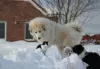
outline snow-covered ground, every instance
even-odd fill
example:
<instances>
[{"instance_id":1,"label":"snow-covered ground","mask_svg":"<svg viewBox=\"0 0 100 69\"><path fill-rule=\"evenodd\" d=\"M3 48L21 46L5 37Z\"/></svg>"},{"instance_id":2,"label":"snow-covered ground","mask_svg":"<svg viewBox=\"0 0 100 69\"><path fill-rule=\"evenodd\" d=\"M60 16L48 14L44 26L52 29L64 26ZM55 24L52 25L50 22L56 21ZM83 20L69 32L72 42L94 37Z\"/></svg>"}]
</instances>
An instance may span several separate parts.
<instances>
[{"instance_id":1,"label":"snow-covered ground","mask_svg":"<svg viewBox=\"0 0 100 69\"><path fill-rule=\"evenodd\" d=\"M63 59L61 59L61 57L56 47L57 46L53 46L49 48L46 54L47 54L46 56L41 52L35 52L35 50L36 46L40 43L36 42L29 42L21 41L18 41L14 42L1 42L0 45L0 69L85 69L86 66L85 65L81 60L76 54L73 54L69 57L67 57ZM90 44L89 45L85 45L86 50L89 51L98 52L99 54L100 50L100 45L96 45Z\"/></svg>"}]
</instances>

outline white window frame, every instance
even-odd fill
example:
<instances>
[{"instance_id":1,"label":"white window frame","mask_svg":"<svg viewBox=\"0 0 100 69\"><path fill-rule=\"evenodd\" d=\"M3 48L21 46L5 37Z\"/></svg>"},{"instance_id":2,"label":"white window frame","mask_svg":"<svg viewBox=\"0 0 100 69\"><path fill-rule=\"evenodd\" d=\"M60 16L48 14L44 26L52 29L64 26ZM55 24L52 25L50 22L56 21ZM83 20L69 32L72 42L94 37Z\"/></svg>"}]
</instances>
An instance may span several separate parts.
<instances>
[{"instance_id":1,"label":"white window frame","mask_svg":"<svg viewBox=\"0 0 100 69\"><path fill-rule=\"evenodd\" d=\"M4 23L5 25L5 38L3 39L4 38L1 39L0 37L0 42L2 42L6 41L7 35L7 22L5 21L0 21L0 23Z\"/></svg>"},{"instance_id":2,"label":"white window frame","mask_svg":"<svg viewBox=\"0 0 100 69\"><path fill-rule=\"evenodd\" d=\"M30 39L26 39L26 24L29 22L25 22L24 27L24 40L27 41L37 41L33 39L34 38Z\"/></svg>"}]
</instances>

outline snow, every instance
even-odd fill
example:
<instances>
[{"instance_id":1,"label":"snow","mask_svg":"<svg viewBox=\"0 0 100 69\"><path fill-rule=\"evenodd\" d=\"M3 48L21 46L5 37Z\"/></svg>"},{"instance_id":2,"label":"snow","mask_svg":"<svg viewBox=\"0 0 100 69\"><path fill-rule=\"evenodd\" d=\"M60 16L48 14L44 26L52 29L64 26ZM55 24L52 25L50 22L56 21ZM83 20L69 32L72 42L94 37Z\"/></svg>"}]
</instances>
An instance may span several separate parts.
<instances>
[{"instance_id":1,"label":"snow","mask_svg":"<svg viewBox=\"0 0 100 69\"><path fill-rule=\"evenodd\" d=\"M86 69L87 64L83 63L79 57L77 57L79 56L73 53L74 54L70 54L72 55L68 57L66 56L65 58L61 59L61 57L56 47L57 46L51 46L47 51L46 55L45 55L41 52L36 51L35 47L36 49L36 46L40 43L36 42L30 42L20 41L17 41L13 42L1 42L0 45L0 69ZM87 51L100 52L100 45L96 45L91 44L83 46L85 47Z\"/></svg>"},{"instance_id":2,"label":"snow","mask_svg":"<svg viewBox=\"0 0 100 69\"><path fill-rule=\"evenodd\" d=\"M100 56L100 45L99 45L87 44L89 45L85 45L84 48L89 52L95 52L99 54Z\"/></svg>"}]
</instances>

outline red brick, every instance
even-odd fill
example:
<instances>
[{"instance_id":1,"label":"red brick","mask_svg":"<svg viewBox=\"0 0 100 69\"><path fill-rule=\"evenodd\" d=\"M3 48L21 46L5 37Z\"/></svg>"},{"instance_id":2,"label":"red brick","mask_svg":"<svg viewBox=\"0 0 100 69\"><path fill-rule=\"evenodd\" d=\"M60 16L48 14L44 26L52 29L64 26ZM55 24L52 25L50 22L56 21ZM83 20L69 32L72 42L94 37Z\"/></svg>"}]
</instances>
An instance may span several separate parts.
<instances>
[{"instance_id":1,"label":"red brick","mask_svg":"<svg viewBox=\"0 0 100 69\"><path fill-rule=\"evenodd\" d=\"M13 1L1 0L0 3L0 20L2 21L6 21L7 23L7 41L13 41L20 40L24 40L24 26L25 22L28 22L29 20L39 16L43 16L41 12L39 11L32 5L28 2L20 1ZM19 22L17 23L19 24L15 24L15 21Z\"/></svg>"}]
</instances>

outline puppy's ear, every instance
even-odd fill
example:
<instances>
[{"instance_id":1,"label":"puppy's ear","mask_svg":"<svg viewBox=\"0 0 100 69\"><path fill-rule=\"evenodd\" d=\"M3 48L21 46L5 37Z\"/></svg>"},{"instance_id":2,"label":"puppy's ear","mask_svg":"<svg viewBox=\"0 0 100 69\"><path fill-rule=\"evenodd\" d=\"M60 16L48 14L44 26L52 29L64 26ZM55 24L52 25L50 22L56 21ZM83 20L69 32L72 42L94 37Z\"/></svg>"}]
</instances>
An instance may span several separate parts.
<instances>
[{"instance_id":1,"label":"puppy's ear","mask_svg":"<svg viewBox=\"0 0 100 69\"><path fill-rule=\"evenodd\" d=\"M41 44L39 44L36 48L36 49L41 48Z\"/></svg>"},{"instance_id":2,"label":"puppy's ear","mask_svg":"<svg viewBox=\"0 0 100 69\"><path fill-rule=\"evenodd\" d=\"M44 24L43 23L42 28L45 32L46 30L46 28Z\"/></svg>"},{"instance_id":3,"label":"puppy's ear","mask_svg":"<svg viewBox=\"0 0 100 69\"><path fill-rule=\"evenodd\" d=\"M32 27L30 26L29 25L28 29L31 33L32 31Z\"/></svg>"},{"instance_id":4,"label":"puppy's ear","mask_svg":"<svg viewBox=\"0 0 100 69\"><path fill-rule=\"evenodd\" d=\"M44 46L45 44L48 45L48 41L44 41L43 44Z\"/></svg>"},{"instance_id":5,"label":"puppy's ear","mask_svg":"<svg viewBox=\"0 0 100 69\"><path fill-rule=\"evenodd\" d=\"M29 28L27 29L31 32L33 31Z\"/></svg>"},{"instance_id":6,"label":"puppy's ear","mask_svg":"<svg viewBox=\"0 0 100 69\"><path fill-rule=\"evenodd\" d=\"M78 55L84 51L84 47L80 44L78 45L74 45L76 46L72 47L73 52L78 54Z\"/></svg>"}]
</instances>

